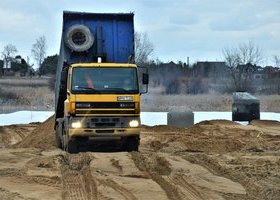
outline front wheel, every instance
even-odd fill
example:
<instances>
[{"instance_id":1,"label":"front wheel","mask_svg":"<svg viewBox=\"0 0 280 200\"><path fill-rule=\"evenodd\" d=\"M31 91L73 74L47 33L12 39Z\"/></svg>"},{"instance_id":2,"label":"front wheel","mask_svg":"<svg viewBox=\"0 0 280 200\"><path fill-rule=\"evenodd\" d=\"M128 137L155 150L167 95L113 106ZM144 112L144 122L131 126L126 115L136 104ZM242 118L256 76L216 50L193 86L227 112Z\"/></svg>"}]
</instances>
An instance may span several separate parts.
<instances>
[{"instance_id":1,"label":"front wheel","mask_svg":"<svg viewBox=\"0 0 280 200\"><path fill-rule=\"evenodd\" d=\"M134 151L138 151L139 149L140 141L140 137L138 136L132 136L125 138L125 140L123 148L124 150L129 152Z\"/></svg>"},{"instance_id":2,"label":"front wheel","mask_svg":"<svg viewBox=\"0 0 280 200\"><path fill-rule=\"evenodd\" d=\"M69 153L78 153L78 147L77 140L73 139L74 138L70 139L69 138L67 134L64 134L63 137L63 150Z\"/></svg>"},{"instance_id":3,"label":"front wheel","mask_svg":"<svg viewBox=\"0 0 280 200\"><path fill-rule=\"evenodd\" d=\"M78 145L76 140L75 139L71 139L68 141L67 150L66 151L70 153L78 153Z\"/></svg>"},{"instance_id":4,"label":"front wheel","mask_svg":"<svg viewBox=\"0 0 280 200\"><path fill-rule=\"evenodd\" d=\"M61 124L59 123L57 123L56 127L55 138L56 142L56 146L59 148L62 148L62 142L61 138L62 132Z\"/></svg>"}]
</instances>

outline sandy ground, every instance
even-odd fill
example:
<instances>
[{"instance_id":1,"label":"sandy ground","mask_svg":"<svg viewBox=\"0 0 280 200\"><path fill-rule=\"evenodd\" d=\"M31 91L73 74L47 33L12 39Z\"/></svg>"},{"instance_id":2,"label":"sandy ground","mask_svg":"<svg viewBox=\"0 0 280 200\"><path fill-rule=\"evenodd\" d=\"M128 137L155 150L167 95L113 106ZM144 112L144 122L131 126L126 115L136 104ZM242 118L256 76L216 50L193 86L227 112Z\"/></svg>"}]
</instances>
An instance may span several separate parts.
<instances>
[{"instance_id":1,"label":"sandy ground","mask_svg":"<svg viewBox=\"0 0 280 200\"><path fill-rule=\"evenodd\" d=\"M122 199L153 199L160 200L169 199L174 200L187 199L191 200L210 199L216 200L229 199L250 199L254 200L269 199L280 199L280 123L276 121L254 121L249 125L245 126L229 121L204 121L188 129L174 128L166 126L142 127L140 152L82 152L78 154L67 154L54 146L53 118L41 124L17 125L0 127L0 200L7 200L14 199L19 200L26 199L30 200L41 199Z\"/></svg>"}]
</instances>

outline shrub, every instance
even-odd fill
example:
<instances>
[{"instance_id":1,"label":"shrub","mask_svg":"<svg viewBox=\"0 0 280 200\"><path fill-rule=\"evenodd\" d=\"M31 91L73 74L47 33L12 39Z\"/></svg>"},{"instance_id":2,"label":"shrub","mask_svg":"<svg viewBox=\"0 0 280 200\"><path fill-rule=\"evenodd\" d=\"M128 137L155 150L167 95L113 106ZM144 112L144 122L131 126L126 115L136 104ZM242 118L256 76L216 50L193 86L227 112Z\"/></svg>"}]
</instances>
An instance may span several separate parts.
<instances>
[{"instance_id":1,"label":"shrub","mask_svg":"<svg viewBox=\"0 0 280 200\"><path fill-rule=\"evenodd\" d=\"M51 76L51 77L48 81L48 88L52 91L54 91L55 87L55 83L56 79L55 76Z\"/></svg>"},{"instance_id":2,"label":"shrub","mask_svg":"<svg viewBox=\"0 0 280 200\"><path fill-rule=\"evenodd\" d=\"M1 88L0 89L0 98L5 101L13 99L12 100L18 99L18 97L15 93L8 91L6 91Z\"/></svg>"}]
</instances>

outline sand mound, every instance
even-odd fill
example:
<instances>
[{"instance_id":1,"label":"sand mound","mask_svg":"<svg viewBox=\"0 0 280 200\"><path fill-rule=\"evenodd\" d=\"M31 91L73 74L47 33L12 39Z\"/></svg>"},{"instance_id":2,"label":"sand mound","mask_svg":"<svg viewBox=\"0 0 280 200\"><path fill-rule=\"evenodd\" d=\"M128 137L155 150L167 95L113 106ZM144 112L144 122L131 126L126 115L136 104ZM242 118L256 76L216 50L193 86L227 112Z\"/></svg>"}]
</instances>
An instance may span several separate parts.
<instances>
[{"instance_id":1,"label":"sand mound","mask_svg":"<svg viewBox=\"0 0 280 200\"><path fill-rule=\"evenodd\" d=\"M161 132L183 132L187 129L185 128L180 128L166 125L162 125L150 126L142 125L141 127L141 131L145 131L149 130L148 131L160 133Z\"/></svg>"},{"instance_id":2,"label":"sand mound","mask_svg":"<svg viewBox=\"0 0 280 200\"><path fill-rule=\"evenodd\" d=\"M142 126L140 152L81 152L77 154L63 153L55 148L54 116L43 123L31 126L22 125L5 127L0 127L0 143L4 144L0 151L0 199L122 199L169 199L175 200L188 199L264 199L279 200L280 192L279 187L280 173L279 169L280 163L279 156L280 148L280 122L272 121L254 121L248 126L239 125L234 122L223 120L214 120L201 122L189 128L176 128L163 125L150 127ZM25 148L8 148L4 145L21 140L23 141L15 147L39 147L39 149Z\"/></svg>"},{"instance_id":3,"label":"sand mound","mask_svg":"<svg viewBox=\"0 0 280 200\"><path fill-rule=\"evenodd\" d=\"M203 121L196 124L197 125L241 125L238 123L233 121L225 120L205 120L207 121Z\"/></svg>"},{"instance_id":4,"label":"sand mound","mask_svg":"<svg viewBox=\"0 0 280 200\"><path fill-rule=\"evenodd\" d=\"M264 126L274 126L272 127L276 126L280 126L280 122L275 120L254 120L250 122L250 125L259 126L259 127Z\"/></svg>"},{"instance_id":5,"label":"sand mound","mask_svg":"<svg viewBox=\"0 0 280 200\"><path fill-rule=\"evenodd\" d=\"M25 138L24 139L24 140L17 145L15 146L22 148L29 148L31 147L43 149L47 149L55 146L55 140L54 123L54 116L51 117L46 120L46 121L42 123Z\"/></svg>"}]
</instances>

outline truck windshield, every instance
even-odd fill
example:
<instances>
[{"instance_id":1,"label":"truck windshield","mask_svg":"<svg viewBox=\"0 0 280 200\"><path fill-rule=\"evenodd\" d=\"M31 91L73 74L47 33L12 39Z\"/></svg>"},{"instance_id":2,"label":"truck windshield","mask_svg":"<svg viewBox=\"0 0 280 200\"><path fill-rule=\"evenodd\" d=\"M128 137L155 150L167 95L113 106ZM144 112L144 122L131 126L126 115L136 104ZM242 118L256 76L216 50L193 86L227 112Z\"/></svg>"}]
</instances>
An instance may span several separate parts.
<instances>
[{"instance_id":1,"label":"truck windshield","mask_svg":"<svg viewBox=\"0 0 280 200\"><path fill-rule=\"evenodd\" d=\"M74 94L80 93L93 94L136 94L139 92L138 85L137 76L137 72L136 68L118 67L119 68L113 67L75 67L72 72L72 84L71 89Z\"/></svg>"}]
</instances>

